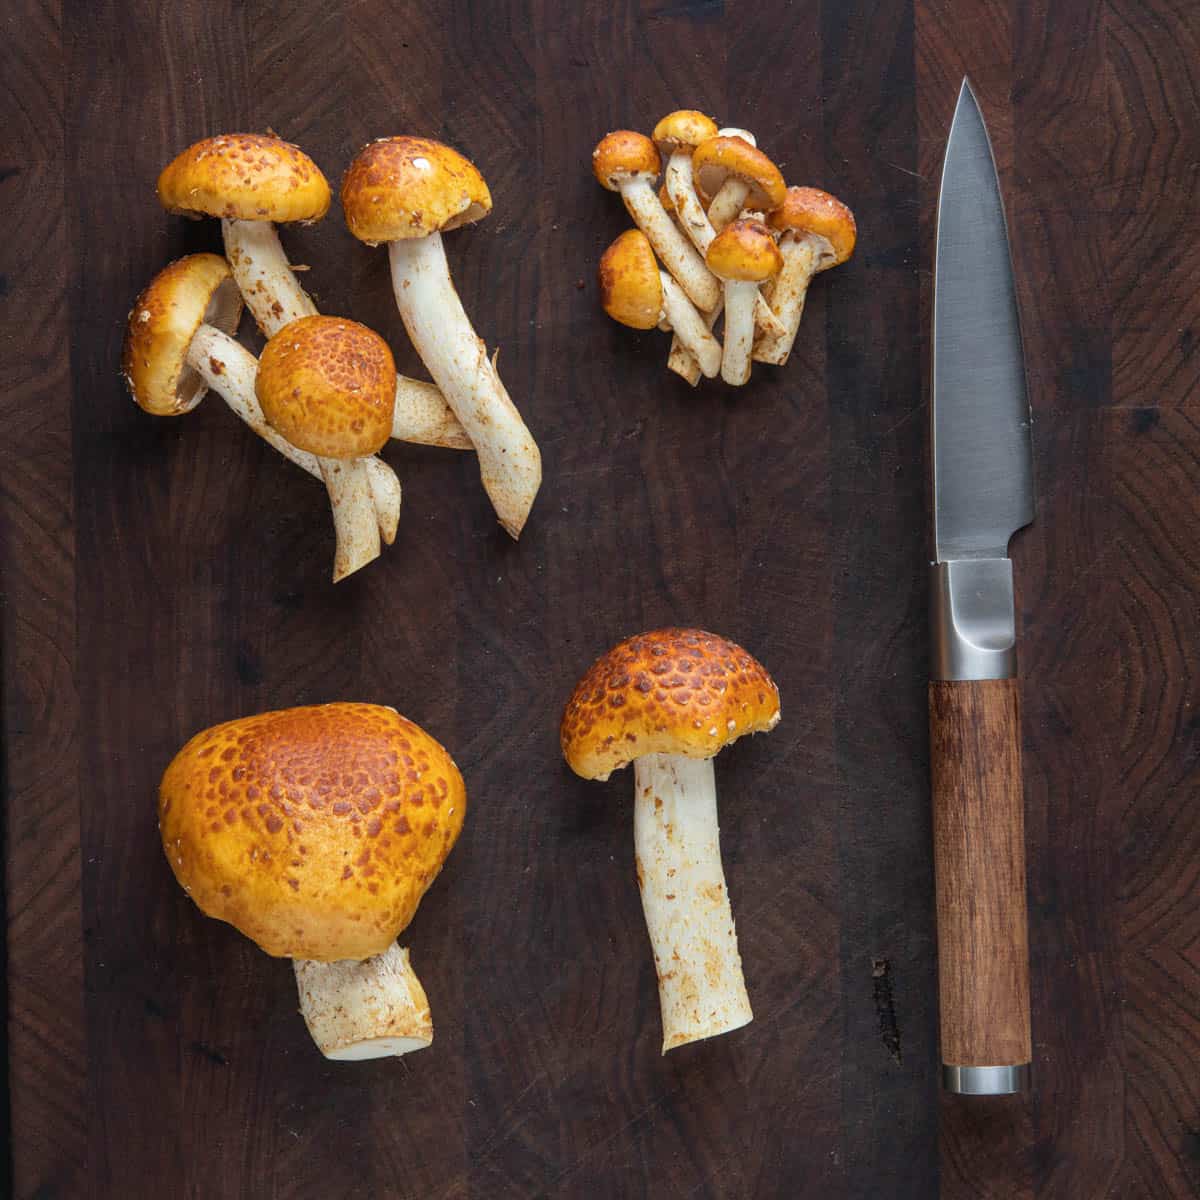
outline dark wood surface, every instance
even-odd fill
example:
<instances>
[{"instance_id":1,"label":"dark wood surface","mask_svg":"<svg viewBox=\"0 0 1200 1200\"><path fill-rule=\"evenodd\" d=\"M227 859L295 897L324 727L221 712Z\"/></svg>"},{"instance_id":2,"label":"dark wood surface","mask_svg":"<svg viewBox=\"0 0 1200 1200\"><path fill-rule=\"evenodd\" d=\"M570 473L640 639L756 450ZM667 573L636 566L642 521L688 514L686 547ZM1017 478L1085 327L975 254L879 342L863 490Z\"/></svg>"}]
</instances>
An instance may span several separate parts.
<instances>
[{"instance_id":1,"label":"dark wood surface","mask_svg":"<svg viewBox=\"0 0 1200 1200\"><path fill-rule=\"evenodd\" d=\"M971 681L932 681L929 686L930 750L939 994L939 1046L941 1063L972 1066L1028 1064L1032 1061L1024 817L1019 682L1013 678Z\"/></svg>"},{"instance_id":2,"label":"dark wood surface","mask_svg":"<svg viewBox=\"0 0 1200 1200\"><path fill-rule=\"evenodd\" d=\"M1187 1197L1200 1185L1200 715L1200 432L1196 210L1200 17L1187 0L1064 0L460 3L13 0L0 15L0 362L9 1128L13 1190L19 1197L931 1197ZM323 493L212 402L174 423L139 413L116 377L123 320L136 291L173 256L218 245L218 232L159 212L152 183L167 157L205 133L269 127L300 142L334 178L368 137L404 131L442 136L480 164L497 200L490 220L447 241L457 285L544 451L546 483L519 546L497 530L468 457L397 446L387 452L406 486L399 543L359 578L330 588L331 526ZM926 713L924 409L934 196L943 141L962 74L969 71L991 126L1007 196L1034 408L1039 520L1014 546L1022 638L1035 1088L1030 1098L976 1102L937 1094L934 911ZM197 912L171 878L154 829L154 787L171 754L198 728L245 712L337 697L391 702L451 747L471 790L466 832L406 937L436 1013L435 1046L402 1061L346 1066L321 1060L298 1018L291 969ZM633 876L630 779L588 785L568 774L556 746L560 705L592 658L624 635L670 621L706 626L742 642L771 669L783 695L783 724L720 758L724 855L756 1021L741 1032L661 1057L653 970ZM738 395L713 385L694 392L665 375L666 338L617 328L598 312L593 264L626 218L588 171L591 145L613 126L644 128L680 104L753 128L792 180L830 188L858 214L858 255L814 285L794 359ZM320 227L285 234L323 308L371 323L417 374L390 296L385 255L354 244L335 211Z\"/></svg>"}]
</instances>

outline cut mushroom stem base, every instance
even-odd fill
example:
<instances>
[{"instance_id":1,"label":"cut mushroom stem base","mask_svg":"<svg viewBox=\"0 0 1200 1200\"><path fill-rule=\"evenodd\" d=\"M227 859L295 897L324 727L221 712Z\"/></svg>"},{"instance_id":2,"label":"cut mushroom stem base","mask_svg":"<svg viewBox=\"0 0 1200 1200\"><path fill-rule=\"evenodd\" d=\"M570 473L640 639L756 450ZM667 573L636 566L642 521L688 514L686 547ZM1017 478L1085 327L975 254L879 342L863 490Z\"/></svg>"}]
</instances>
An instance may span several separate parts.
<instances>
[{"instance_id":1,"label":"cut mushroom stem base","mask_svg":"<svg viewBox=\"0 0 1200 1200\"><path fill-rule=\"evenodd\" d=\"M666 272L660 272L663 289L663 303L667 321L681 344L693 357L704 377L714 378L720 371L722 354L721 345L712 334L704 318L691 303L683 291Z\"/></svg>"},{"instance_id":2,"label":"cut mushroom stem base","mask_svg":"<svg viewBox=\"0 0 1200 1200\"><path fill-rule=\"evenodd\" d=\"M388 243L395 299L411 341L474 445L478 456L482 482L503 527L515 540L520 534L541 483L541 459L537 445L504 387L481 339L477 336L465 312L450 275L440 234Z\"/></svg>"},{"instance_id":3,"label":"cut mushroom stem base","mask_svg":"<svg viewBox=\"0 0 1200 1200\"><path fill-rule=\"evenodd\" d=\"M653 754L635 760L635 842L638 880L657 971L663 1030L663 1053L681 1045L731 1031L749 1023L753 1016L745 986L733 919L721 862L714 772L712 759L697 760L677 755Z\"/></svg>"},{"instance_id":4,"label":"cut mushroom stem base","mask_svg":"<svg viewBox=\"0 0 1200 1200\"><path fill-rule=\"evenodd\" d=\"M286 256L274 225L267 221L251 221L225 218L221 221L226 255L232 273L246 303L263 333L269 338L292 321L318 314L316 306L301 286Z\"/></svg>"},{"instance_id":5,"label":"cut mushroom stem base","mask_svg":"<svg viewBox=\"0 0 1200 1200\"><path fill-rule=\"evenodd\" d=\"M773 365L785 365L793 347L803 312L808 288L812 279L819 269L822 256L821 239L807 236L798 239L788 234L782 241L780 247L783 265L775 281L771 294L771 303L783 328L781 335L764 334L754 348L753 357L755 361Z\"/></svg>"},{"instance_id":6,"label":"cut mushroom stem base","mask_svg":"<svg viewBox=\"0 0 1200 1200\"><path fill-rule=\"evenodd\" d=\"M434 1035L427 996L410 963L408 951L394 943L386 952L365 960L324 963L297 959L294 964L302 1014L313 1040L326 1058L345 1062L401 1055L430 1046Z\"/></svg>"},{"instance_id":7,"label":"cut mushroom stem base","mask_svg":"<svg viewBox=\"0 0 1200 1200\"><path fill-rule=\"evenodd\" d=\"M754 313L755 301L759 294L757 283L741 280L727 280L725 284L726 309L724 332L724 343L721 375L725 382L735 386L742 386L748 381L751 371L751 355L755 330Z\"/></svg>"},{"instance_id":8,"label":"cut mushroom stem base","mask_svg":"<svg viewBox=\"0 0 1200 1200\"><path fill-rule=\"evenodd\" d=\"M222 397L234 413L279 453L317 479L326 480L321 459L292 445L266 421L254 388L259 362L243 345L213 326L202 324L194 335L187 354L187 364L202 377L208 387ZM380 458L360 459L366 473L372 500L370 517L384 541L391 545L396 535L401 507L401 486L391 467ZM349 517L339 513L331 491L336 529L349 524ZM370 541L370 532L356 527L349 533L355 542ZM367 520L359 512L355 520Z\"/></svg>"},{"instance_id":9,"label":"cut mushroom stem base","mask_svg":"<svg viewBox=\"0 0 1200 1200\"><path fill-rule=\"evenodd\" d=\"M366 459L343 460L318 458L322 474L329 494L335 527L336 544L332 582L338 582L379 557L381 537Z\"/></svg>"}]
</instances>

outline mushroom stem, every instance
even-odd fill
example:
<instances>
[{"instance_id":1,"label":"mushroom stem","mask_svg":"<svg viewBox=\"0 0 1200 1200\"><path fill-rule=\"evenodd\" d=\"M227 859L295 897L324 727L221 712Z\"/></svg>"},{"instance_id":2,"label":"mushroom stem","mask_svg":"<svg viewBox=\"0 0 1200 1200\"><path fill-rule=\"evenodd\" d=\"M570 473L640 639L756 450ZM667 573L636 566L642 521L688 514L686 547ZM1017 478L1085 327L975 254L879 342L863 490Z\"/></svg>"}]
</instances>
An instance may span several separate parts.
<instances>
[{"instance_id":1,"label":"mushroom stem","mask_svg":"<svg viewBox=\"0 0 1200 1200\"><path fill-rule=\"evenodd\" d=\"M682 1044L726 1033L750 1022L753 1016L746 990L720 854L715 779L712 760L653 753L635 760L635 838L637 875L656 965L663 1027L663 1053Z\"/></svg>"},{"instance_id":2,"label":"mushroom stem","mask_svg":"<svg viewBox=\"0 0 1200 1200\"><path fill-rule=\"evenodd\" d=\"M788 235L783 238L780 247L783 265L775 281L771 296L772 304L783 327L782 335L764 334L755 347L753 357L755 361L775 365L785 364L793 347L804 308L808 287L821 265L824 239L809 235L801 238Z\"/></svg>"},{"instance_id":3,"label":"mushroom stem","mask_svg":"<svg viewBox=\"0 0 1200 1200\"><path fill-rule=\"evenodd\" d=\"M434 384L398 375L392 433L392 439L450 449L473 450L473 443L438 388Z\"/></svg>"},{"instance_id":4,"label":"mushroom stem","mask_svg":"<svg viewBox=\"0 0 1200 1200\"><path fill-rule=\"evenodd\" d=\"M336 544L332 579L335 584L379 557L381 536L370 479L366 466L368 459L342 459L318 458L322 474L329 494L335 527Z\"/></svg>"},{"instance_id":5,"label":"mushroom stem","mask_svg":"<svg viewBox=\"0 0 1200 1200\"><path fill-rule=\"evenodd\" d=\"M328 483L322 459L292 445L267 422L254 390L258 361L245 347L213 326L202 324L194 335L187 354L188 365L198 372L211 390L222 396L232 411L278 452L311 475ZM365 514L355 508L353 515L340 511L340 505L350 502L360 503L360 496L339 501L330 490L338 549L335 559L335 581L350 572L337 573L336 563L342 555L342 540L347 537L354 546L371 545L370 529L376 529L374 557L378 555L378 536L389 544L394 540L399 518L401 490L399 482L390 466L378 458L359 460L368 485L369 513ZM358 556L348 554L346 562ZM359 567L372 559L364 558Z\"/></svg>"},{"instance_id":6,"label":"mushroom stem","mask_svg":"<svg viewBox=\"0 0 1200 1200\"><path fill-rule=\"evenodd\" d=\"M693 303L703 311L711 310L719 301L720 285L694 247L670 218L649 181L641 176L621 180L620 193L627 209L636 224L645 234L665 268L678 282Z\"/></svg>"},{"instance_id":7,"label":"mushroom stem","mask_svg":"<svg viewBox=\"0 0 1200 1200\"><path fill-rule=\"evenodd\" d=\"M694 355L683 345L677 336L673 336L667 365L668 369L684 378L691 386L696 387L701 376L700 366ZM711 331L724 308L723 294L719 305L704 316L706 327Z\"/></svg>"},{"instance_id":8,"label":"mushroom stem","mask_svg":"<svg viewBox=\"0 0 1200 1200\"><path fill-rule=\"evenodd\" d=\"M510 398L481 339L476 334L452 282L440 233L388 243L395 298L409 337L477 450L483 485L505 530L515 539L519 537L541 482L541 459L537 445Z\"/></svg>"},{"instance_id":9,"label":"mushroom stem","mask_svg":"<svg viewBox=\"0 0 1200 1200\"><path fill-rule=\"evenodd\" d=\"M754 337L754 301L758 294L758 284L743 280L725 280L726 308L724 335L724 344L721 373L725 382L735 386L744 385L750 377L751 367L751 353Z\"/></svg>"},{"instance_id":10,"label":"mushroom stem","mask_svg":"<svg viewBox=\"0 0 1200 1200\"><path fill-rule=\"evenodd\" d=\"M708 378L714 378L720 371L722 355L721 345L711 333L704 316L693 306L683 291L666 272L660 272L663 290L663 305L668 322L682 346L694 357L701 372Z\"/></svg>"},{"instance_id":11,"label":"mushroom stem","mask_svg":"<svg viewBox=\"0 0 1200 1200\"><path fill-rule=\"evenodd\" d=\"M712 198L708 211L708 218L715 231L719 232L740 214L749 194L749 188L746 182L735 177L729 177L725 181ZM733 136L741 138L752 146L757 146L756 137L747 130L731 127L719 129L719 136Z\"/></svg>"},{"instance_id":12,"label":"mushroom stem","mask_svg":"<svg viewBox=\"0 0 1200 1200\"><path fill-rule=\"evenodd\" d=\"M316 315L318 310L297 279L280 242L275 225L268 221L253 221L225 218L222 223L225 252L231 271L244 299L264 335L269 338L288 324L303 317Z\"/></svg>"},{"instance_id":13,"label":"mushroom stem","mask_svg":"<svg viewBox=\"0 0 1200 1200\"><path fill-rule=\"evenodd\" d=\"M408 951L393 943L385 953L360 961L319 962L308 960L293 961L300 1000L300 1009L313 1040L326 1058L343 1062L401 1055L430 1046L434 1036L427 996L410 963Z\"/></svg>"}]
</instances>

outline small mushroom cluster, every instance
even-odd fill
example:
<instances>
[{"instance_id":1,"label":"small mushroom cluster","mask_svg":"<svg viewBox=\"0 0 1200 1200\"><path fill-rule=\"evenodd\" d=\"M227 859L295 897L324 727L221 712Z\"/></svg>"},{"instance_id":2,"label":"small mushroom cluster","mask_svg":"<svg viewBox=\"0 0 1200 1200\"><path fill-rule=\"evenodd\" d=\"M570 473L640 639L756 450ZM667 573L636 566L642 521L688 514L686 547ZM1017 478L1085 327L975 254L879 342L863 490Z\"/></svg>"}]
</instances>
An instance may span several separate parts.
<instances>
[{"instance_id":1,"label":"small mushroom cluster","mask_svg":"<svg viewBox=\"0 0 1200 1200\"><path fill-rule=\"evenodd\" d=\"M433 378L432 384L397 375L389 346L376 333L349 319L321 316L280 245L276 224L318 222L330 208L331 192L325 175L301 149L272 135L233 134L204 139L185 150L162 171L157 186L158 199L170 213L221 219L225 256L194 253L166 267L141 293L130 312L122 359L125 379L136 403L151 414L173 416L192 411L210 388L223 397L238 416L285 457L327 485L337 539L332 579L339 581L374 560L396 536L401 506L401 483L379 453L390 439L476 452L483 485L506 532L518 539L542 480L540 453L461 304L450 275L440 233L486 217L493 201L478 168L453 149L433 140L406 136L380 139L365 146L346 171L340 196L349 231L368 245L388 244L395 296L406 330ZM235 339L245 304L268 342L259 360Z\"/></svg>"},{"instance_id":2,"label":"small mushroom cluster","mask_svg":"<svg viewBox=\"0 0 1200 1200\"><path fill-rule=\"evenodd\" d=\"M599 267L601 303L616 321L637 329L661 328L674 334L667 367L695 386L701 375L741 387L749 380L752 362L783 366L796 339L808 287L814 275L846 261L854 251L857 230L853 214L839 199L815 188L787 186L779 169L757 146L754 136L743 129L719 128L711 118L694 110L678 110L661 119L650 138L628 129L609 133L593 150L593 172L604 188L619 193L637 228L620 235L604 252ZM723 344L712 332L724 311ZM665 182L655 190L665 160Z\"/></svg>"}]
</instances>

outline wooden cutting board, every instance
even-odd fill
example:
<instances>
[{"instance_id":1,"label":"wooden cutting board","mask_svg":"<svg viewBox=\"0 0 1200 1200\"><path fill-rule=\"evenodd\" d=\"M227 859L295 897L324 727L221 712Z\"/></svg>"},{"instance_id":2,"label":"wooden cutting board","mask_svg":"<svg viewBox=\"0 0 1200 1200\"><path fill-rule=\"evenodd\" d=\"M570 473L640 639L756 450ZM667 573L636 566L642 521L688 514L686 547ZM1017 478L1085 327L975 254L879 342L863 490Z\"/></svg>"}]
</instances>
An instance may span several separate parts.
<instances>
[{"instance_id":1,"label":"wooden cutting board","mask_svg":"<svg viewBox=\"0 0 1200 1200\"><path fill-rule=\"evenodd\" d=\"M1198 18L1183 5L1067 2L450 3L16 0L3 16L0 293L5 835L11 1173L18 1197L655 1197L1188 1196L1200 1172L1197 756L1200 439L1194 198ZM217 227L164 216L152 188L166 160L200 135L269 127L302 144L334 180L367 138L405 131L441 136L480 164L497 202L487 222L446 239L455 280L544 452L546 483L519 546L498 531L469 456L394 445L387 453L406 489L400 537L380 562L335 590L327 583L332 541L325 495L211 401L185 420L154 420L132 406L116 373L124 317L143 282L176 255L219 246ZM976 84L998 147L1025 320L1039 487L1039 522L1015 546L1022 616L1036 1091L1029 1101L938 1100L926 716L924 406L933 205L944 134L963 72ZM435 1010L434 1047L399 1062L333 1065L317 1055L297 1014L291 969L197 912L171 879L154 830L154 788L173 751L204 725L270 707L341 698L393 703L453 749L472 804L464 836L406 938ZM630 778L586 785L562 765L555 732L563 701L591 659L625 634L667 623L700 624L740 641L769 666L783 693L783 724L718 760L724 851L756 1021L740 1033L661 1057L653 972L633 874ZM667 338L618 328L598 312L594 262L627 218L589 174L590 148L611 127L643 128L682 104L752 128L791 180L832 189L858 214L859 254L814 285L794 361L742 391L687 387L664 372ZM363 320L389 337L402 369L420 375L390 297L385 255L354 243L335 209L321 226L283 235L324 310Z\"/></svg>"}]
</instances>

